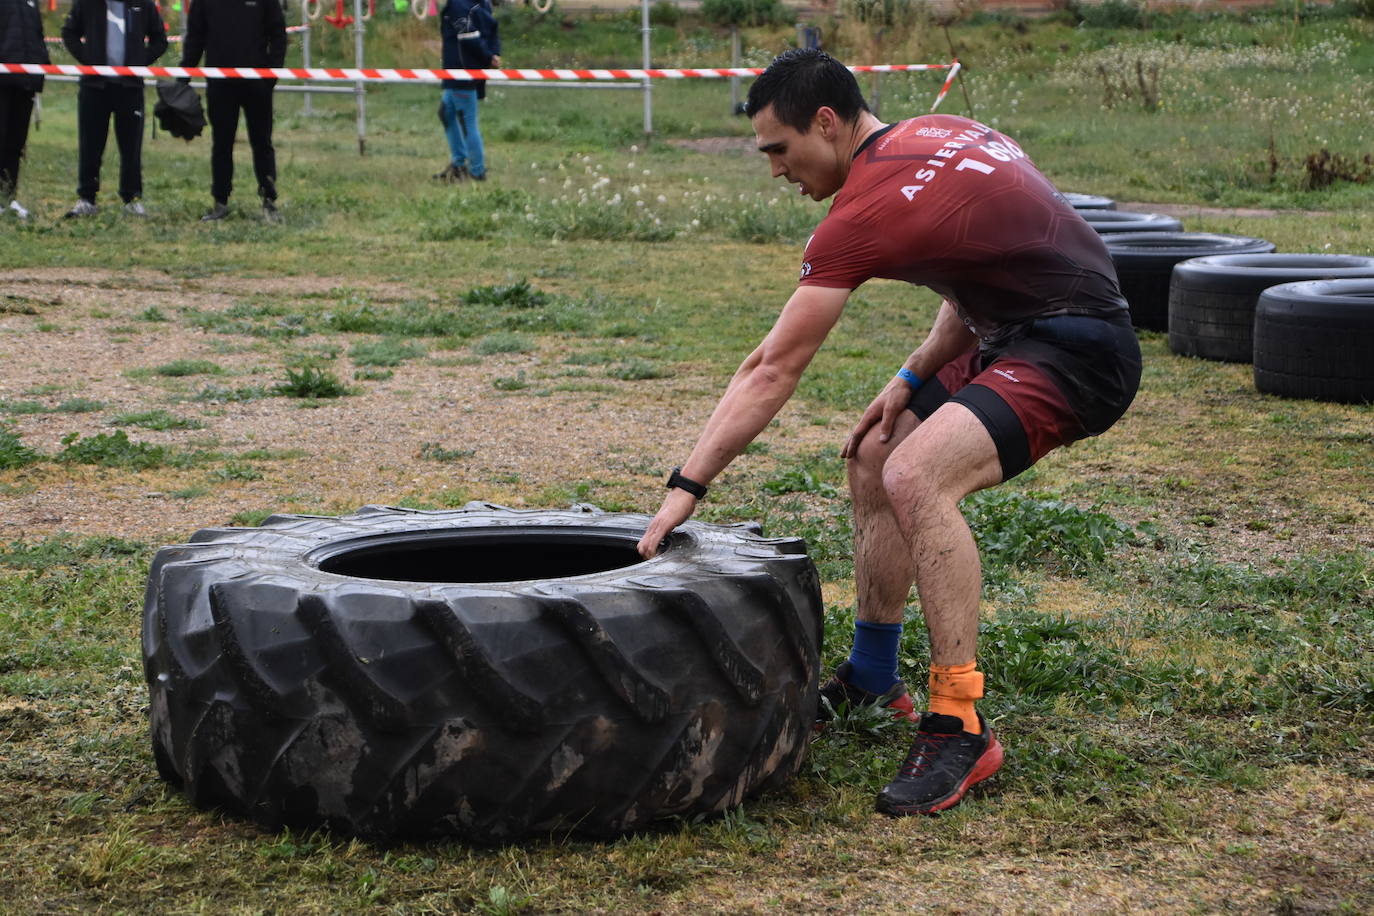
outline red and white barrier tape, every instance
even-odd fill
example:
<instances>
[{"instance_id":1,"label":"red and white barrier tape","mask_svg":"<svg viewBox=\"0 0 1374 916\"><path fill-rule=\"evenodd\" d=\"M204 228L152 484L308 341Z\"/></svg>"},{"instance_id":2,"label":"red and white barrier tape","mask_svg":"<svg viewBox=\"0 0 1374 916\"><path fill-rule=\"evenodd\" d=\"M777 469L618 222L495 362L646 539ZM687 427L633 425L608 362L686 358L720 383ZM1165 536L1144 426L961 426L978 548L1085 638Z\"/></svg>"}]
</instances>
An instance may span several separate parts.
<instances>
[{"instance_id":1,"label":"red and white barrier tape","mask_svg":"<svg viewBox=\"0 0 1374 916\"><path fill-rule=\"evenodd\" d=\"M930 107L929 111L933 113L948 93L956 76L961 68L961 64L956 58L949 66L949 72L937 96Z\"/></svg>"},{"instance_id":2,"label":"red and white barrier tape","mask_svg":"<svg viewBox=\"0 0 1374 916\"><path fill-rule=\"evenodd\" d=\"M502 79L516 81L584 81L746 77L760 75L764 68L657 69L455 69L297 68L248 68L124 66L59 64L0 63L0 73L82 75L167 78L287 79L326 82L437 82L448 79L467 80ZM880 73L937 70L951 70L944 91L960 66L957 60L949 64L874 65L849 67L850 71Z\"/></svg>"}]
</instances>

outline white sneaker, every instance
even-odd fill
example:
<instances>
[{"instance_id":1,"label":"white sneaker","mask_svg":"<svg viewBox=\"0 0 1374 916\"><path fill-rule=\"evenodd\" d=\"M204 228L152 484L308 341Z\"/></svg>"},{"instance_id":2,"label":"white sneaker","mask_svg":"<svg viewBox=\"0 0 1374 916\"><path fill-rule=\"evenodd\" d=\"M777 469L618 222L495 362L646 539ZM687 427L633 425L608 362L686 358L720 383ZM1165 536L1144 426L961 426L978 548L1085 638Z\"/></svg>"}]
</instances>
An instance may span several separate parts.
<instances>
[{"instance_id":1,"label":"white sneaker","mask_svg":"<svg viewBox=\"0 0 1374 916\"><path fill-rule=\"evenodd\" d=\"M136 199L126 203L123 209L126 214L138 217L146 217L147 213L141 201Z\"/></svg>"},{"instance_id":2,"label":"white sneaker","mask_svg":"<svg viewBox=\"0 0 1374 916\"><path fill-rule=\"evenodd\" d=\"M83 199L78 199L77 203L66 213L64 218L77 218L96 215L98 208L94 202Z\"/></svg>"},{"instance_id":3,"label":"white sneaker","mask_svg":"<svg viewBox=\"0 0 1374 916\"><path fill-rule=\"evenodd\" d=\"M27 220L29 217L29 211L25 208L16 200L12 200L9 204L8 209L14 212L19 220Z\"/></svg>"}]
</instances>

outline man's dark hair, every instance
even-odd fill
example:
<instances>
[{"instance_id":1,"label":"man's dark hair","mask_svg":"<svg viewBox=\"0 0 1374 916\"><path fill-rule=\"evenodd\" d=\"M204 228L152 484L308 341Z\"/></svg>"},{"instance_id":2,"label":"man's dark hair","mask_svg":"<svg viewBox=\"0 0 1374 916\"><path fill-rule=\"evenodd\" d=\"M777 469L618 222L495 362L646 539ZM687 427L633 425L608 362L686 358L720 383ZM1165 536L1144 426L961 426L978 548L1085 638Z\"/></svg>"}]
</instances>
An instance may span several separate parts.
<instances>
[{"instance_id":1,"label":"man's dark hair","mask_svg":"<svg viewBox=\"0 0 1374 916\"><path fill-rule=\"evenodd\" d=\"M808 130L819 107L830 107L846 122L853 122L861 113L869 110L855 77L845 66L824 52L816 49L791 49L776 57L750 88L747 100L747 112L751 117L771 105L778 121L805 134Z\"/></svg>"}]
</instances>

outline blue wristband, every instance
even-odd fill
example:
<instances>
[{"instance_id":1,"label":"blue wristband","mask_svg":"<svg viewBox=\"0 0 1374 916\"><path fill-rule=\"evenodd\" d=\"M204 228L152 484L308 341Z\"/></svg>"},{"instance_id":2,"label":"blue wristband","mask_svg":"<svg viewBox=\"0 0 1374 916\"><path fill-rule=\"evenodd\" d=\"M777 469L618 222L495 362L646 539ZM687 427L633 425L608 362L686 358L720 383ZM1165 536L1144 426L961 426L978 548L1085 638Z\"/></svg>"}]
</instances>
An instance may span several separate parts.
<instances>
[{"instance_id":1,"label":"blue wristband","mask_svg":"<svg viewBox=\"0 0 1374 916\"><path fill-rule=\"evenodd\" d=\"M903 367L896 372L897 377L901 378L909 384L913 391L919 389L924 381L912 371Z\"/></svg>"}]
</instances>

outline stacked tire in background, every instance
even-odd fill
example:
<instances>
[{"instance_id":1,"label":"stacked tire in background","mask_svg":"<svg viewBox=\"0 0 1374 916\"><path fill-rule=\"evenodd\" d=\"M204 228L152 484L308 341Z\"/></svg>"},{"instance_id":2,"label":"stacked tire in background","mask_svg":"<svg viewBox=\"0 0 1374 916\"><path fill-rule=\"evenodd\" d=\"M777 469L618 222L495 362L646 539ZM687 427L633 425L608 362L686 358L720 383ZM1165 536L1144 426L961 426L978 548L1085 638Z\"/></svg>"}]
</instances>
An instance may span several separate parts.
<instances>
[{"instance_id":1,"label":"stacked tire in background","mask_svg":"<svg viewBox=\"0 0 1374 916\"><path fill-rule=\"evenodd\" d=\"M1117 210L1110 198L1065 195L1106 241L1136 328L1168 332L1171 351L1182 355L1230 362L1253 362L1255 385L1259 391L1293 397L1350 402L1374 402L1374 258L1339 254L1277 254L1269 241L1240 236L1177 231L1166 216Z\"/></svg>"},{"instance_id":2,"label":"stacked tire in background","mask_svg":"<svg viewBox=\"0 0 1374 916\"><path fill-rule=\"evenodd\" d=\"M1133 323L1136 327L1157 331L1167 331L1169 327L1170 286L1175 265L1193 258L1222 254L1271 253L1276 246L1265 240L1241 236L1195 232L1133 232L1112 234L1103 236L1118 273L1121 289L1130 307Z\"/></svg>"},{"instance_id":3,"label":"stacked tire in background","mask_svg":"<svg viewBox=\"0 0 1374 916\"><path fill-rule=\"evenodd\" d=\"M1288 283L1264 290L1256 306L1254 329L1254 376L1257 389L1264 392L1292 397L1353 403L1374 402L1374 279L1337 279Z\"/></svg>"},{"instance_id":4,"label":"stacked tire in background","mask_svg":"<svg viewBox=\"0 0 1374 916\"><path fill-rule=\"evenodd\" d=\"M1374 277L1374 258L1348 255L1275 253L1258 255L1226 255L1198 258L1180 263L1174 269L1169 307L1169 342L1172 352L1208 359L1235 362L1252 362L1253 338L1257 302L1265 290L1285 283L1325 279Z\"/></svg>"}]
</instances>

